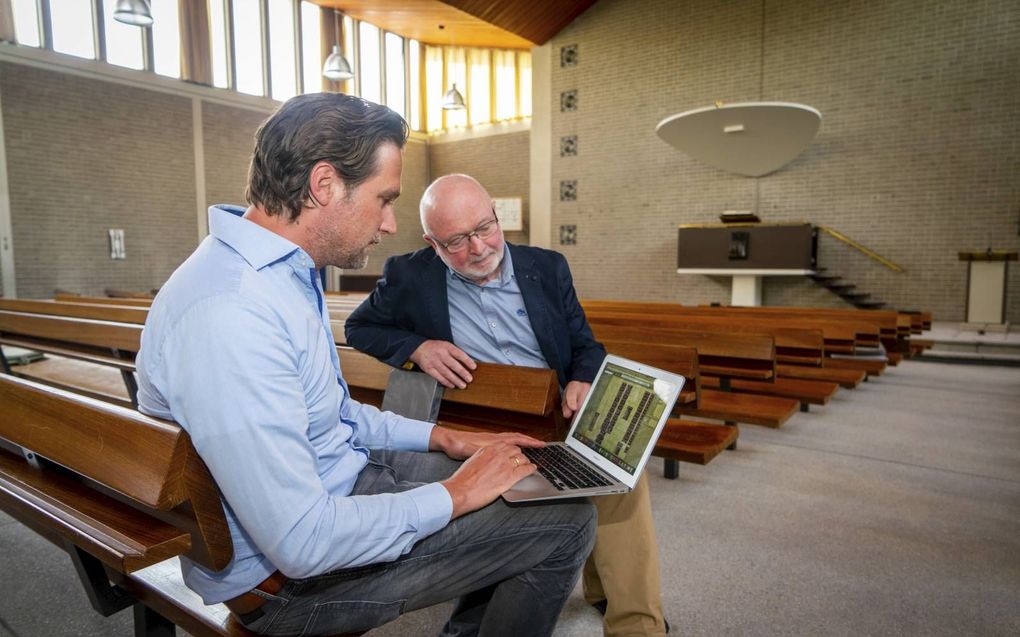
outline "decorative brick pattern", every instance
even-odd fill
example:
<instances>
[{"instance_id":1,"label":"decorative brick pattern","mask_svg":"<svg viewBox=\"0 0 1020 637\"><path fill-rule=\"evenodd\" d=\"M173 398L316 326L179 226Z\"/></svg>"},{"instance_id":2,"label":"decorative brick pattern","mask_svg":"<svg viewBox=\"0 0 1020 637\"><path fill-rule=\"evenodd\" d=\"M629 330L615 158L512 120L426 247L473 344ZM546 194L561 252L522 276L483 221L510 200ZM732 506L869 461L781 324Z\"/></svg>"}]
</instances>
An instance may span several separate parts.
<instances>
[{"instance_id":1,"label":"decorative brick pattern","mask_svg":"<svg viewBox=\"0 0 1020 637\"><path fill-rule=\"evenodd\" d=\"M570 157L577 156L578 152L577 144L578 140L576 135L571 135L567 136L560 137L560 157Z\"/></svg>"},{"instance_id":2,"label":"decorative brick pattern","mask_svg":"<svg viewBox=\"0 0 1020 637\"><path fill-rule=\"evenodd\" d=\"M577 180L564 180L560 182L559 198L561 202L571 202L577 200Z\"/></svg>"},{"instance_id":3,"label":"decorative brick pattern","mask_svg":"<svg viewBox=\"0 0 1020 637\"><path fill-rule=\"evenodd\" d=\"M560 112L573 112L578 110L578 95L576 90L569 90L560 93Z\"/></svg>"},{"instance_id":4,"label":"decorative brick pattern","mask_svg":"<svg viewBox=\"0 0 1020 637\"><path fill-rule=\"evenodd\" d=\"M577 227L574 223L569 225L561 225L559 228L559 245L576 245L577 239Z\"/></svg>"},{"instance_id":5,"label":"decorative brick pattern","mask_svg":"<svg viewBox=\"0 0 1020 637\"><path fill-rule=\"evenodd\" d=\"M577 45L569 45L561 47L560 52L560 64L561 68L564 68L577 66L578 62L578 49Z\"/></svg>"},{"instance_id":6,"label":"decorative brick pattern","mask_svg":"<svg viewBox=\"0 0 1020 637\"><path fill-rule=\"evenodd\" d=\"M718 0L601 0L551 40L553 49L575 44L585 52L584 64L568 69L552 64L552 95L573 91L585 94L585 108L568 113L552 106L552 139L572 134L585 139L583 162L554 156L552 182L573 178L584 183L584 210L553 195L552 228L575 223L586 241L565 248L581 297L703 303L729 300L729 278L675 274L677 224L715 222L725 209L756 209L763 221L806 221L835 228L907 269L898 274L828 236L821 240L819 263L895 307L932 310L940 320L963 320L967 268L956 256L960 250L1020 249L1017 227L1020 155L1016 111L1020 98L1016 59L1020 30L1020 5L1012 1L916 3L899 0L871 5L866 12L848 3L768 2L762 51L762 3ZM776 173L755 181L705 166L664 143L655 134L656 123L677 113L716 102L774 100L801 102L819 109L824 119L817 137L803 155ZM805 278L767 278L763 301L773 304L840 306L844 301ZM1020 267L1011 267L1008 317L1020 322ZM614 268L615 277L604 277L606 266Z\"/></svg>"}]
</instances>

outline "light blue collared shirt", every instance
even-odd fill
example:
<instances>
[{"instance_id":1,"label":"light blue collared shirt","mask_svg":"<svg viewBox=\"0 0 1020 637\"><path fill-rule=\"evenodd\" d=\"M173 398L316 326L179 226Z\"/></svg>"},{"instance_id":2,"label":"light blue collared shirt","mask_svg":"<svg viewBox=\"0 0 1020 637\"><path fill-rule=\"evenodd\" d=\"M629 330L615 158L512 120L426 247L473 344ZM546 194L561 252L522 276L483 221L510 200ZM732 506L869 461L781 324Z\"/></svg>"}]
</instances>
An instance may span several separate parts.
<instances>
[{"instance_id":1,"label":"light blue collared shirt","mask_svg":"<svg viewBox=\"0 0 1020 637\"><path fill-rule=\"evenodd\" d=\"M504 246L504 256L498 278L481 286L462 277L448 267L446 278L451 329L454 344L476 360L511 365L545 368L549 367L535 336L513 268L510 250Z\"/></svg>"},{"instance_id":2,"label":"light blue collared shirt","mask_svg":"<svg viewBox=\"0 0 1020 637\"><path fill-rule=\"evenodd\" d=\"M437 482L399 493L364 496L349 496L367 460L367 447L426 451L433 426L363 405L351 399L341 372L315 266L306 251L278 235L242 218L243 208L222 206L209 208L210 235L172 275L153 302L145 327L137 363L140 411L179 423L188 433L220 489L234 547L233 561L217 573L182 558L185 582L211 604L245 593L277 569L291 578L302 578L338 569L394 560L450 521L453 505L445 488Z\"/></svg>"}]
</instances>

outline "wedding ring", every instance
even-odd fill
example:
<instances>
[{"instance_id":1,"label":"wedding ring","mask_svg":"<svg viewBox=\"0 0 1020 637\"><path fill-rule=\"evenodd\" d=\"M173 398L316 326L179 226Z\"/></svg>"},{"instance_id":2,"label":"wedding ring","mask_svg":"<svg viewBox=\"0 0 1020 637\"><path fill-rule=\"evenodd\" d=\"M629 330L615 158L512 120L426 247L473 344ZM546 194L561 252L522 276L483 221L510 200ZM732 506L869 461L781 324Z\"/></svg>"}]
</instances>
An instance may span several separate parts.
<instances>
[{"instance_id":1,"label":"wedding ring","mask_svg":"<svg viewBox=\"0 0 1020 637\"><path fill-rule=\"evenodd\" d=\"M511 460L513 460L515 464L515 467L519 467L521 464L519 457L515 456L511 456Z\"/></svg>"}]
</instances>

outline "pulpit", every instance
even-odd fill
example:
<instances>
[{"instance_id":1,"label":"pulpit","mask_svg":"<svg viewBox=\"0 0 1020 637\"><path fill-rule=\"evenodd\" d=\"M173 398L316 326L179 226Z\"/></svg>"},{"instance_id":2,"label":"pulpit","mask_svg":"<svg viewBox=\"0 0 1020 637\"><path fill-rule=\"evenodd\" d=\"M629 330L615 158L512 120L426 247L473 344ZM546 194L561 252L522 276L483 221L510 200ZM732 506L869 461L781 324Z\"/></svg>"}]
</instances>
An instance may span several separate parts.
<instances>
[{"instance_id":1,"label":"pulpit","mask_svg":"<svg viewBox=\"0 0 1020 637\"><path fill-rule=\"evenodd\" d=\"M719 275L732 277L731 304L735 306L760 306L762 297L762 276L800 276L814 273L817 253L817 233L811 224L800 222L742 224L744 223L688 225L679 225L677 268L679 274Z\"/></svg>"}]
</instances>

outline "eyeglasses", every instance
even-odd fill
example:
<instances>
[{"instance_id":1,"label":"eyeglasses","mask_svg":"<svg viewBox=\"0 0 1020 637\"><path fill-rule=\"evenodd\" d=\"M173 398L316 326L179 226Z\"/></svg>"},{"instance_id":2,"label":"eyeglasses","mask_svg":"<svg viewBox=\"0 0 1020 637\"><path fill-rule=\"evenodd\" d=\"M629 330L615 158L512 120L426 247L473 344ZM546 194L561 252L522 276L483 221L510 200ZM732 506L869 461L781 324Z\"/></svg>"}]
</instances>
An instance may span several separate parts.
<instances>
[{"instance_id":1,"label":"eyeglasses","mask_svg":"<svg viewBox=\"0 0 1020 637\"><path fill-rule=\"evenodd\" d=\"M484 222L476 227L473 231L455 235L444 242L437 239L433 238L437 244L444 248L448 253L457 253L465 250L468 246L472 237L476 236L482 240L487 239L494 235L498 228L498 219L493 211L493 218Z\"/></svg>"}]
</instances>

